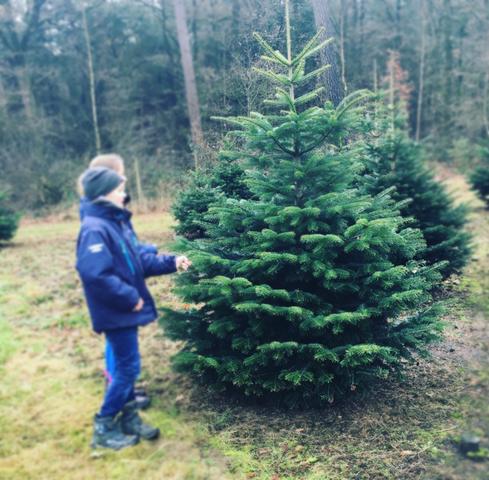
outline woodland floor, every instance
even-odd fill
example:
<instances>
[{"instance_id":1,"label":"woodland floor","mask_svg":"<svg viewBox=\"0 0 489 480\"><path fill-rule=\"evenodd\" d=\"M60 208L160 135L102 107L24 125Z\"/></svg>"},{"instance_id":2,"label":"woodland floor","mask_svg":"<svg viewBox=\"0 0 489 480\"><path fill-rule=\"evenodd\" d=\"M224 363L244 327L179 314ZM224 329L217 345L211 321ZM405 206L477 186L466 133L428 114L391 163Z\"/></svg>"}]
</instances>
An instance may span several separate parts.
<instances>
[{"instance_id":1,"label":"woodland floor","mask_svg":"<svg viewBox=\"0 0 489 480\"><path fill-rule=\"evenodd\" d=\"M347 402L320 410L293 412L232 403L214 395L171 371L168 359L178 346L163 337L157 324L142 329L143 379L153 399L153 406L143 415L162 430L162 437L155 443L146 443L118 452L90 449L93 416L102 398L103 339L91 332L73 259L78 223L75 210L56 220L24 221L14 242L0 249L0 479L145 479L174 479L365 480L370 479L489 480L489 459L480 462L462 457L455 444L462 433L470 430L483 437L482 447L489 448L489 214L469 190L462 176L444 169L439 172L457 198L472 204L470 228L475 236L473 259L462 277L450 280L443 288L455 292L450 303L444 342L432 346L433 357L408 368L403 383L392 379L370 394L356 394ZM167 214L138 215L135 224L140 237L164 247L171 241L171 217ZM151 280L151 288L160 306L177 303L170 293L171 276Z\"/></svg>"}]
</instances>

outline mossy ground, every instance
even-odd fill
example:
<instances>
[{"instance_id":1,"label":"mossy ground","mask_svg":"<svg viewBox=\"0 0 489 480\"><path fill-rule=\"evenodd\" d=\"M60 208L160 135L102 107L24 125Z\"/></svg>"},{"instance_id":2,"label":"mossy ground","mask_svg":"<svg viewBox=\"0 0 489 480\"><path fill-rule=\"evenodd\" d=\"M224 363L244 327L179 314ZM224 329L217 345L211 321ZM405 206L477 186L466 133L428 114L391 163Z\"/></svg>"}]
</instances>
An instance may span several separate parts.
<instances>
[{"instance_id":1,"label":"mossy ground","mask_svg":"<svg viewBox=\"0 0 489 480\"><path fill-rule=\"evenodd\" d=\"M103 339L92 333L74 265L74 250L78 224L75 213L72 218L24 222L14 242L0 249L0 479L227 479L301 479L310 480L385 479L476 480L489 478L489 461L476 462L460 456L455 440L466 430L476 431L483 439L483 446L488 447L489 424L489 216L469 190L463 178L448 171L441 172L456 196L473 205L470 227L475 236L474 258L462 278L450 280L444 288L456 292L448 313L445 340L432 348L432 358L407 368L404 381L390 380L368 394L360 392L344 403L320 410L293 412L235 403L213 394L171 371L169 359L178 346L164 338L156 324L142 329L143 381L153 398L153 406L144 416L163 430L157 443L144 443L117 453L90 449L91 422L102 396ZM145 214L136 218L136 229L143 240L155 242L164 249L172 238L169 214ZM159 305L178 302L170 293L171 276L150 280L151 288Z\"/></svg>"}]
</instances>

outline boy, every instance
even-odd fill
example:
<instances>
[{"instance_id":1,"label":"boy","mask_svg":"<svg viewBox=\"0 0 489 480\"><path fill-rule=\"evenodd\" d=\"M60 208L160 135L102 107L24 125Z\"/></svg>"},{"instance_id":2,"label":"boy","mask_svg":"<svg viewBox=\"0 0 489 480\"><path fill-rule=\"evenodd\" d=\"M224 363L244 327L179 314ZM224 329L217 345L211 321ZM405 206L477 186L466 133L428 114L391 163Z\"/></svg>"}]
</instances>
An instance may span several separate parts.
<instances>
[{"instance_id":1,"label":"boy","mask_svg":"<svg viewBox=\"0 0 489 480\"><path fill-rule=\"evenodd\" d=\"M104 167L112 170L124 177L125 171L124 159L120 155L112 153L98 155L90 161L89 168L98 167ZM108 387L112 380L115 366L114 363L114 358L110 343L106 342L105 351L105 366L104 375L106 379L106 386ZM158 251L155 245L140 243L135 233L128 214L127 223L133 234L133 243L137 243L139 249L151 253L157 254ZM143 388L136 388L136 402L139 409L145 409L149 407L150 403L150 399ZM80 219L82 221L85 215L85 209L90 202L85 197L83 191L83 187L81 183L82 176L80 176L78 182L77 188L80 196L80 205L79 209ZM124 206L126 209L130 200L129 195L125 191Z\"/></svg>"},{"instance_id":2,"label":"boy","mask_svg":"<svg viewBox=\"0 0 489 480\"><path fill-rule=\"evenodd\" d=\"M81 181L87 204L77 243L77 269L81 278L94 330L98 333L104 333L113 353L115 366L113 378L106 392L100 412L95 415L92 447L105 447L117 450L137 443L140 438L151 440L159 437L159 430L144 423L139 416L135 400L134 385L140 371L140 358L138 344L138 328L155 320L157 316L155 304L145 283L145 277L173 273L179 270L187 270L191 263L185 256L159 255L139 250L133 242L133 234L127 224L131 214L123 208L125 178L114 171L103 167L87 169L83 175Z\"/></svg>"}]
</instances>

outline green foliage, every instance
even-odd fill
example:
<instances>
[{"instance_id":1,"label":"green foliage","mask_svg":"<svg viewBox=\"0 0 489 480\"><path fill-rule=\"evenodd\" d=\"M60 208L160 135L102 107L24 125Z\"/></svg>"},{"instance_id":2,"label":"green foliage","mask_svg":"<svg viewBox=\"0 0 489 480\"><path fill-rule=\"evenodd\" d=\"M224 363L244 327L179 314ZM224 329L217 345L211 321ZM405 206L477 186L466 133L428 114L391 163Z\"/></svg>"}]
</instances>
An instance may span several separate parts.
<instances>
[{"instance_id":1,"label":"green foliage","mask_svg":"<svg viewBox=\"0 0 489 480\"><path fill-rule=\"evenodd\" d=\"M6 241L12 239L17 231L20 215L8 206L8 202L7 193L0 191L0 241Z\"/></svg>"},{"instance_id":2,"label":"green foliage","mask_svg":"<svg viewBox=\"0 0 489 480\"><path fill-rule=\"evenodd\" d=\"M486 204L487 208L489 208L489 165L481 165L475 169L470 178L472 186L476 191L478 195Z\"/></svg>"},{"instance_id":3,"label":"green foliage","mask_svg":"<svg viewBox=\"0 0 489 480\"><path fill-rule=\"evenodd\" d=\"M388 111L379 101L377 108L375 133L371 135L367 145L368 163L367 170L361 180L368 193L375 195L387 189L394 188L391 192L392 198L399 203L401 213L404 217L413 218L412 226L421 230L426 241L426 247L418 254L418 258L426 260L430 265L443 261L447 263L440 269L444 277L461 270L466 264L470 255L470 234L463 229L467 221L467 206L463 205L456 206L442 184L435 179L434 175L425 162L421 146L409 138L403 116L398 114L393 118L393 113Z\"/></svg>"},{"instance_id":4,"label":"green foliage","mask_svg":"<svg viewBox=\"0 0 489 480\"><path fill-rule=\"evenodd\" d=\"M208 206L217 200L219 192L210 186L210 176L201 172L194 172L191 177L189 186L184 190L180 192L172 206L172 213L179 222L175 230L177 234L182 235L189 239L198 238L205 236L205 228L202 224L202 215L208 210Z\"/></svg>"},{"instance_id":5,"label":"green foliage","mask_svg":"<svg viewBox=\"0 0 489 480\"><path fill-rule=\"evenodd\" d=\"M427 266L415 258L427 247L422 234L399 215L398 205L385 191L372 197L354 186L365 157L362 143L356 138L366 130L365 113L361 103L369 94L363 91L353 93L336 108L328 101L322 107L305 105L316 97L301 80L305 77L305 59L317 51L319 43L317 37L294 59L286 58L258 37L266 52L265 58L276 68L267 77L278 83L276 97L267 103L279 108L279 113L258 113L226 119L238 129L230 134L236 143L227 149L225 156L244 163L244 181L253 195L248 199L219 196L204 215L205 237L182 243L193 263L192 269L177 278L175 291L190 308L186 310L165 309L161 321L168 337L186 342L183 348L174 358L174 366L222 389L237 391L245 395L293 405L325 403L387 376L401 367L401 357L410 358L413 351L425 351L426 345L440 336L440 307L431 305L430 289L441 278L438 270L443 265Z\"/></svg>"},{"instance_id":6,"label":"green foliage","mask_svg":"<svg viewBox=\"0 0 489 480\"><path fill-rule=\"evenodd\" d=\"M238 163L233 161L232 154L224 150L219 157L218 161L203 171L192 172L189 186L177 196L172 208L173 213L179 223L176 229L176 233L190 239L201 238L205 236L205 224L202 220L210 205L216 202L223 195L229 198L249 198L251 194L244 182L244 172Z\"/></svg>"},{"instance_id":7,"label":"green foliage","mask_svg":"<svg viewBox=\"0 0 489 480\"><path fill-rule=\"evenodd\" d=\"M481 147L480 152L482 155L482 160L480 164L475 168L470 177L470 182L473 188L477 193L477 194L486 204L487 208L489 208L489 147Z\"/></svg>"}]
</instances>

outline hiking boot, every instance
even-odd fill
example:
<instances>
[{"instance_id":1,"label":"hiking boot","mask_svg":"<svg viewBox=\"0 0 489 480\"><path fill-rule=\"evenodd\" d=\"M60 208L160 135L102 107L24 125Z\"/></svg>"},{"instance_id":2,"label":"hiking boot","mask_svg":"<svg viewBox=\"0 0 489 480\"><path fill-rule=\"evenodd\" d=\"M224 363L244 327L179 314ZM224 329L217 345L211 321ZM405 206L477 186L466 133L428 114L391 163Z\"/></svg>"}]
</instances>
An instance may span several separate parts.
<instances>
[{"instance_id":1,"label":"hiking boot","mask_svg":"<svg viewBox=\"0 0 489 480\"><path fill-rule=\"evenodd\" d=\"M100 417L97 413L94 418L94 431L91 446L93 448L101 447L115 450L119 450L123 448L137 444L139 440L138 436L133 434L129 435L123 433L119 422L113 417L108 416L104 417Z\"/></svg>"},{"instance_id":2,"label":"hiking boot","mask_svg":"<svg viewBox=\"0 0 489 480\"><path fill-rule=\"evenodd\" d=\"M139 415L138 410L137 402L134 400L125 405L122 410L120 423L122 432L127 435L137 435L141 438L148 440L153 440L159 437L160 431L159 429L144 423Z\"/></svg>"},{"instance_id":3,"label":"hiking boot","mask_svg":"<svg viewBox=\"0 0 489 480\"><path fill-rule=\"evenodd\" d=\"M137 404L137 408L141 410L145 410L146 409L150 406L151 402L151 400L149 396L143 391L136 389L135 392L135 400Z\"/></svg>"},{"instance_id":4,"label":"hiking boot","mask_svg":"<svg viewBox=\"0 0 489 480\"><path fill-rule=\"evenodd\" d=\"M145 388L141 386L135 386L134 391L134 393L137 397L138 395L143 396L148 396L148 393L147 393Z\"/></svg>"}]
</instances>

